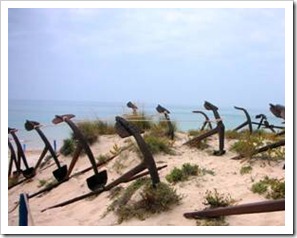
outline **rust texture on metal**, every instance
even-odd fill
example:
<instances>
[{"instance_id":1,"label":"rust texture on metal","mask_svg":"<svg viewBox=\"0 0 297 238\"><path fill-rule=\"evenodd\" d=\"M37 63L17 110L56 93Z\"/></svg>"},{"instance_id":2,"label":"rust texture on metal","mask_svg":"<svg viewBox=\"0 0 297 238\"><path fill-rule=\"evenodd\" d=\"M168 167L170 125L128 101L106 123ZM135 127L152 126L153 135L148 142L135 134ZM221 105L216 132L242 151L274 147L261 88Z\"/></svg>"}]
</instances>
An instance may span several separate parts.
<instances>
[{"instance_id":1,"label":"rust texture on metal","mask_svg":"<svg viewBox=\"0 0 297 238\"><path fill-rule=\"evenodd\" d=\"M285 199L280 199L276 200L271 200L252 203L243 204L232 206L222 207L207 209L199 211L184 213L184 216L187 218L197 219L202 218L211 218L230 215L237 215L246 214L257 213L272 212L281 211L285 210Z\"/></svg>"}]
</instances>

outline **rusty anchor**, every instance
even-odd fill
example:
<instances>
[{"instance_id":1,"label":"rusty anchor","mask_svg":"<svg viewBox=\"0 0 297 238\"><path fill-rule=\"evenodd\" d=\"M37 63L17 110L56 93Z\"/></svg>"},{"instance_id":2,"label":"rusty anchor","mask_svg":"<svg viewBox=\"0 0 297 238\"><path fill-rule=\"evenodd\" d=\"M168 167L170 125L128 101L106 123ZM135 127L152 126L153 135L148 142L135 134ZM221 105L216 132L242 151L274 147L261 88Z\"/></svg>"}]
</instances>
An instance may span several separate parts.
<instances>
[{"instance_id":1,"label":"rusty anchor","mask_svg":"<svg viewBox=\"0 0 297 238\"><path fill-rule=\"evenodd\" d=\"M234 131L238 131L239 130L245 126L247 125L250 133L254 132L253 131L251 118L249 114L245 108L234 106L235 109L243 111L246 117L246 121L244 122L240 125L235 128Z\"/></svg>"},{"instance_id":2,"label":"rusty anchor","mask_svg":"<svg viewBox=\"0 0 297 238\"><path fill-rule=\"evenodd\" d=\"M71 118L76 117L72 114L68 114L64 115L56 115L56 117L51 121L55 124L61 123L62 122L66 122L72 130L76 139L78 139L78 145L76 149L75 153L71 162L69 168L67 175L68 178L74 167L82 150L84 150L88 157L94 171L94 175L88 178L87 179L87 184L89 188L93 191L99 189L104 186L107 182L107 171L105 170L98 172L95 159L93 154L85 138L77 126L71 120Z\"/></svg>"},{"instance_id":3,"label":"rusty anchor","mask_svg":"<svg viewBox=\"0 0 297 238\"><path fill-rule=\"evenodd\" d=\"M138 107L130 101L127 103L127 107L132 109L133 110L133 114L136 115L137 113Z\"/></svg>"},{"instance_id":4,"label":"rusty anchor","mask_svg":"<svg viewBox=\"0 0 297 238\"><path fill-rule=\"evenodd\" d=\"M218 112L218 108L214 105L207 101L205 101L204 106L206 110L210 110L213 111L214 116L216 120L217 126L213 129L186 142L184 145L188 145L195 144L206 138L215 134L218 133L219 137L219 149L218 151L214 151L214 155L220 156L221 155L225 154L224 145L224 139L225 127L221 118Z\"/></svg>"},{"instance_id":5,"label":"rusty anchor","mask_svg":"<svg viewBox=\"0 0 297 238\"><path fill-rule=\"evenodd\" d=\"M158 104L158 107L157 105L156 109L158 113L163 113L165 118L167 122L168 128L167 136L172 140L174 139L174 128L172 124L169 116L170 112L170 111Z\"/></svg>"},{"instance_id":6,"label":"rusty anchor","mask_svg":"<svg viewBox=\"0 0 297 238\"><path fill-rule=\"evenodd\" d=\"M13 177L18 177L21 173L22 175L22 171L20 167L19 161L17 161L17 159L15 151L13 146L11 142L10 143L10 139L8 139L8 145L10 152L10 157L8 173L8 177L11 177L11 172L13 175ZM13 164L15 165L16 171L12 172Z\"/></svg>"},{"instance_id":7,"label":"rusty anchor","mask_svg":"<svg viewBox=\"0 0 297 238\"><path fill-rule=\"evenodd\" d=\"M50 143L44 134L40 129L41 125L39 122L27 120L25 124L25 128L27 131L31 131L35 129L43 141L45 145L45 146L35 166L35 170L37 170L45 156L48 151L50 152L51 156L54 160L58 168L54 171L52 172L57 181L61 181L65 179L67 175L67 165L65 165L61 166L56 153L52 147Z\"/></svg>"},{"instance_id":8,"label":"rusty anchor","mask_svg":"<svg viewBox=\"0 0 297 238\"><path fill-rule=\"evenodd\" d=\"M166 167L167 165L162 166L157 168L153 157L148 147L140 134L144 132L139 130L139 128L125 120L124 118L117 116L116 121L115 127L118 134L121 138L124 138L132 135L135 139L143 155L143 161L139 164L130 170L125 173L121 176L104 187L101 187L99 190L90 192L57 204L44 209L41 211L43 212L47 210L68 205L94 195L98 195L113 188L121 183L125 183L129 182L146 175L149 174L152 181L152 186L155 187L160 181L159 174L158 176L158 171ZM141 172L146 169L149 171Z\"/></svg>"},{"instance_id":9,"label":"rusty anchor","mask_svg":"<svg viewBox=\"0 0 297 238\"><path fill-rule=\"evenodd\" d=\"M21 165L21 159L25 167L25 170L22 170L22 172L23 176L27 179L29 179L35 176L36 174L36 172L34 168L33 167L29 167L26 157L20 142L16 134L16 133L18 130L14 128L8 128L8 132L13 138L17 147L17 162L19 166L20 169ZM23 182L22 180L21 182Z\"/></svg>"},{"instance_id":10,"label":"rusty anchor","mask_svg":"<svg viewBox=\"0 0 297 238\"><path fill-rule=\"evenodd\" d=\"M203 115L205 119L202 126L200 130L202 131L205 130L206 126L208 126L210 130L214 129L212 127L212 125L209 119L209 118L206 113L205 113L202 111L196 110L191 112L195 113L199 113Z\"/></svg>"}]
</instances>

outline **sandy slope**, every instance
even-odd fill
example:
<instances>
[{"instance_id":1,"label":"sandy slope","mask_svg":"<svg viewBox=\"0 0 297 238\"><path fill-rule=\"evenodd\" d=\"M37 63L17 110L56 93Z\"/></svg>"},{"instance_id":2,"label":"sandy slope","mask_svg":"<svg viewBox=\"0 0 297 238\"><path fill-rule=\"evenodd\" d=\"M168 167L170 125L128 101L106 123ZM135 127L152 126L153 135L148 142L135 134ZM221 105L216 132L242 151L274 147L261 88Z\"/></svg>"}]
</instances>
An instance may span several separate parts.
<instances>
[{"instance_id":1,"label":"sandy slope","mask_svg":"<svg viewBox=\"0 0 297 238\"><path fill-rule=\"evenodd\" d=\"M165 177L174 167L178 167L187 162L198 165L202 168L213 170L216 175L207 174L201 177L193 177L188 181L172 185L183 198L180 205L165 213L157 214L143 221L134 219L118 224L116 215L111 212L103 217L111 202L108 191L94 198L86 199L67 206L46 211L41 213L42 209L76 196L89 192L86 182L87 178L94 174L92 170L80 176L73 178L46 194L30 199L30 206L35 225L40 226L59 226L63 225L80 226L99 226L103 225L138 226L196 226L195 220L183 218L183 213L204 209L203 201L206 191L216 188L218 192L228 194L240 204L265 200L263 196L251 192L252 180L257 181L267 175L272 178L283 178L286 171L282 169L283 163L264 163L256 160L252 165L253 169L250 174L240 175L240 169L246 162L230 160L235 154L227 150L233 141L227 141L225 146L227 153L222 156L211 156L211 151L218 148L217 136L213 136L210 140L211 148L201 151L181 145L189 138L186 134L179 133L174 145L175 155L158 155L154 156L157 166L166 164L169 166L159 172L162 181L166 182ZM269 213L229 216L226 220L230 226L285 226L285 211ZM19 199L19 193L25 193L30 194L39 190L39 179L54 179L51 172L56 166L52 166L47 169L39 172L31 182L23 184L9 190L9 211L13 208ZM140 162L134 152L125 151L99 170L107 169L110 182L119 176L120 171L125 172ZM127 145L127 140L115 136L101 136L98 143L91 147L95 157L101 154L109 154L114 144L121 146ZM73 173L91 165L86 156L81 156L78 161ZM9 214L9 225L18 225L18 208ZM38 154L31 152L27 154L32 165L38 156ZM70 164L71 158L60 156L60 162ZM122 160L122 167L118 162ZM121 184L126 187L129 184Z\"/></svg>"}]
</instances>

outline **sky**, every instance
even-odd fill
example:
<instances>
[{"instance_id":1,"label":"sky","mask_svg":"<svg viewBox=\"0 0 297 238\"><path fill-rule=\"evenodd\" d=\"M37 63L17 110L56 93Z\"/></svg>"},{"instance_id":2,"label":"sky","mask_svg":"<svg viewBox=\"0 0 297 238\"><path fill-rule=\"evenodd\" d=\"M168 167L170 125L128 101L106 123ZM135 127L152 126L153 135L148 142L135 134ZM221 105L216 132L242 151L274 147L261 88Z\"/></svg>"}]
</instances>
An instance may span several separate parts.
<instances>
[{"instance_id":1,"label":"sky","mask_svg":"<svg viewBox=\"0 0 297 238\"><path fill-rule=\"evenodd\" d=\"M50 9L10 8L8 19L8 47L9 60L8 99L91 101L108 102L139 102L186 105L202 105L205 100L209 101L218 106L267 107L268 103L285 104L285 10L274 8L268 9L246 8L224 9L191 8L139 9L135 8L117 9L80 8Z\"/></svg>"}]
</instances>

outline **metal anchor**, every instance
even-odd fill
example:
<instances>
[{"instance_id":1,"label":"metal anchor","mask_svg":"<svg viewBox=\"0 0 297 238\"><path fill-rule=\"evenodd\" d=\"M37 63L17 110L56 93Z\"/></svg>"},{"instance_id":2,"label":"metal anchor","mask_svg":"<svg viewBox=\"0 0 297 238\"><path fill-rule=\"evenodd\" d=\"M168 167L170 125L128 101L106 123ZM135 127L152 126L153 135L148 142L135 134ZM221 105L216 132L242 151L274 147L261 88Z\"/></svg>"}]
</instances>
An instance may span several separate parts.
<instances>
[{"instance_id":1,"label":"metal anchor","mask_svg":"<svg viewBox=\"0 0 297 238\"><path fill-rule=\"evenodd\" d=\"M22 172L22 170L21 170L19 162L17 160L16 154L12 144L8 138L8 148L9 146L11 156L10 157L8 173L8 177L11 177L12 170L13 164L13 162L16 168L16 171L13 172L13 177L18 177Z\"/></svg>"},{"instance_id":2,"label":"metal anchor","mask_svg":"<svg viewBox=\"0 0 297 238\"><path fill-rule=\"evenodd\" d=\"M206 110L212 110L217 123L217 126L213 129L186 142L184 145L188 145L195 144L206 138L215 134L218 133L219 137L219 149L218 151L214 151L214 155L218 155L219 156L225 154L224 145L224 137L225 127L221 118L218 112L218 108L214 105L207 101L205 101L204 106Z\"/></svg>"},{"instance_id":3,"label":"metal anchor","mask_svg":"<svg viewBox=\"0 0 297 238\"><path fill-rule=\"evenodd\" d=\"M86 153L92 165L95 174L87 179L87 184L89 188L93 191L101 188L106 184L107 180L107 171L105 170L98 172L94 156L85 138L79 129L71 120L71 118L76 117L72 114L67 114L65 115L56 115L56 117L51 121L55 124L61 123L62 122L66 122L72 130L74 134L75 138L77 138L79 142L69 168L69 170L67 174L67 177L69 177L80 154L83 148Z\"/></svg>"},{"instance_id":4,"label":"metal anchor","mask_svg":"<svg viewBox=\"0 0 297 238\"><path fill-rule=\"evenodd\" d=\"M138 107L130 101L127 103L127 107L132 109L133 110L133 114L136 115L137 113Z\"/></svg>"},{"instance_id":5,"label":"metal anchor","mask_svg":"<svg viewBox=\"0 0 297 238\"><path fill-rule=\"evenodd\" d=\"M202 112L204 111L200 111L196 110L198 111L191 111L194 113L199 113L203 115L205 119L205 120L200 130L202 131L204 130L207 125L211 131L212 128L213 130L212 125L209 119L209 118L206 113Z\"/></svg>"},{"instance_id":6,"label":"metal anchor","mask_svg":"<svg viewBox=\"0 0 297 238\"><path fill-rule=\"evenodd\" d=\"M45 145L44 149L41 154L35 166L35 170L37 170L45 156L48 151L50 152L51 156L54 160L58 168L57 170L53 171L53 174L57 181L61 181L65 179L67 174L67 165L65 165L61 166L59 161L57 157L58 157L56 153L52 147L50 143L44 134L40 129L41 125L40 123L35 121L31 121L27 120L25 124L25 129L28 131L35 129L43 141Z\"/></svg>"},{"instance_id":7,"label":"metal anchor","mask_svg":"<svg viewBox=\"0 0 297 238\"><path fill-rule=\"evenodd\" d=\"M239 130L245 126L248 125L249 131L251 134L253 131L251 118L249 114L245 108L238 107L234 106L235 109L243 111L245 115L247 120L243 123L234 129L234 131L238 131Z\"/></svg>"},{"instance_id":8,"label":"metal anchor","mask_svg":"<svg viewBox=\"0 0 297 238\"><path fill-rule=\"evenodd\" d=\"M132 135L135 139L143 155L143 161L138 165L133 168L121 176L104 187L96 191L91 192L68 200L52 206L42 210L42 212L52 208L61 207L70 204L94 195L98 195L113 188L121 183L126 183L146 175L149 174L151 178L152 182L152 186L154 187L161 181L158 174L158 170L165 168L167 165L157 168L153 157L145 142L139 133L144 133L139 128L125 120L124 118L116 116L116 122L115 127L118 134L121 138L124 138ZM141 173L144 169L148 169L148 171Z\"/></svg>"},{"instance_id":9,"label":"metal anchor","mask_svg":"<svg viewBox=\"0 0 297 238\"><path fill-rule=\"evenodd\" d=\"M22 171L23 176L27 179L34 177L36 174L36 172L34 168L33 167L29 167L26 157L20 142L16 134L17 130L18 129L12 128L8 128L8 133L11 134L16 144L17 148L17 162L19 166L20 169L21 165L21 160L22 160L24 165L26 169Z\"/></svg>"},{"instance_id":10,"label":"metal anchor","mask_svg":"<svg viewBox=\"0 0 297 238\"><path fill-rule=\"evenodd\" d=\"M171 122L170 118L168 114L170 114L170 111L158 104L158 106L156 108L157 112L162 113L163 113L167 122L168 128L167 136L169 136L172 141L174 138L174 128Z\"/></svg>"}]
</instances>

